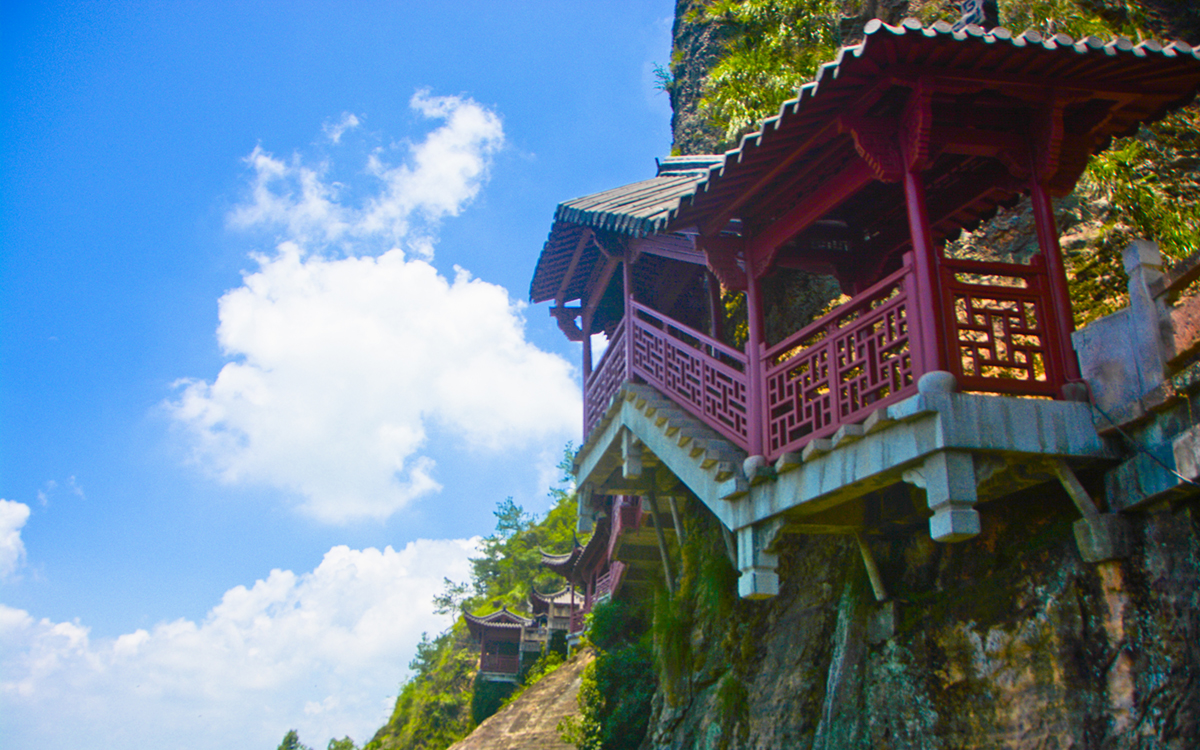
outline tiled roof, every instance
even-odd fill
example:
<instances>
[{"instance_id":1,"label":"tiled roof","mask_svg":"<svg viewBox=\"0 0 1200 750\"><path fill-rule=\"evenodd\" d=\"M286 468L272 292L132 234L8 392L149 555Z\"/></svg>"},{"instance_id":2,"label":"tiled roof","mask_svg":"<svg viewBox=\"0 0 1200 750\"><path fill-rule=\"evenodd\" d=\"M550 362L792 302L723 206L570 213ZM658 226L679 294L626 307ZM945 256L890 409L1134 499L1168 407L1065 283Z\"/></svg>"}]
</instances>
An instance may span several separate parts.
<instances>
[{"instance_id":1,"label":"tiled roof","mask_svg":"<svg viewBox=\"0 0 1200 750\"><path fill-rule=\"evenodd\" d=\"M675 207L680 196L691 193L696 182L707 174L708 170L720 162L722 157L714 155L687 157L671 157L659 163L658 174L653 178L564 202L558 206L554 218L556 222L564 222L638 237L661 232L665 229L669 210Z\"/></svg>"},{"instance_id":2,"label":"tiled roof","mask_svg":"<svg viewBox=\"0 0 1200 750\"><path fill-rule=\"evenodd\" d=\"M1200 70L1198 50L1181 41L1165 45L1149 40L1136 44L1122 36L1108 41L1092 37L1076 40L1065 34L1048 36L1032 30L1016 35L1001 26L990 31L971 25L956 33L948 23L938 22L927 27L911 18L894 27L875 19L866 24L862 43L840 49L835 60L820 67L814 80L799 87L798 96L782 104L778 115L765 120L757 130L744 136L738 148L728 151L691 192L680 193L677 205L670 208L668 225L682 218L685 224L711 205L720 205L748 180L744 175L779 157L776 145L786 148L802 139L800 132L826 126L830 113L859 93L864 80L881 78L894 66L925 64L992 72L1003 77L1019 77L1048 88L1066 84L1067 73L1102 82L1119 81L1124 88L1146 87L1147 92L1175 83L1180 97L1144 117L1118 116L1107 127L1109 137L1131 134L1141 122L1158 119L1169 110L1187 103L1195 94L1194 74ZM962 48L946 47L947 40L962 43ZM1080 56L1089 58L1080 66Z\"/></svg>"},{"instance_id":3,"label":"tiled roof","mask_svg":"<svg viewBox=\"0 0 1200 750\"><path fill-rule=\"evenodd\" d=\"M581 594L572 591L570 587L565 587L557 592L542 594L535 590L531 590L530 599L535 605L534 609L537 609L536 603L567 605L574 603L579 604L583 603L584 598Z\"/></svg>"},{"instance_id":4,"label":"tiled roof","mask_svg":"<svg viewBox=\"0 0 1200 750\"><path fill-rule=\"evenodd\" d=\"M707 175L709 169L723 158L718 155L668 157L658 162L657 175L653 178L564 202L557 207L553 226L539 258L530 290L530 299L536 302L554 299L571 263L571 259L584 233L589 231L636 237L660 233L665 229L669 210L677 206L679 197L692 192L696 182ZM564 296L569 300L578 298L600 257L599 249L589 243L577 264L570 284Z\"/></svg>"},{"instance_id":5,"label":"tiled roof","mask_svg":"<svg viewBox=\"0 0 1200 750\"><path fill-rule=\"evenodd\" d=\"M467 612L463 613L469 629L472 633L478 635L479 631L498 629L520 629L531 626L535 621L531 618L526 618L502 608L502 609L484 616L477 616Z\"/></svg>"}]
</instances>

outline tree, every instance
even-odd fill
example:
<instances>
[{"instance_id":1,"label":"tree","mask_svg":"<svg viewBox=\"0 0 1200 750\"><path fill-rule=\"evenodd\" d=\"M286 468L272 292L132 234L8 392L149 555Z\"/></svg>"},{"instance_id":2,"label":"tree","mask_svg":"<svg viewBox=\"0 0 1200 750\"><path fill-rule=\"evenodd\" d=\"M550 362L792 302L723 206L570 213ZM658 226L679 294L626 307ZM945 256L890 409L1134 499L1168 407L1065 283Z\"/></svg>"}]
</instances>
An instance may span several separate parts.
<instances>
[{"instance_id":1,"label":"tree","mask_svg":"<svg viewBox=\"0 0 1200 750\"><path fill-rule=\"evenodd\" d=\"M349 736L344 736L341 740L331 738L327 746L327 750L358 750L357 746Z\"/></svg>"},{"instance_id":2,"label":"tree","mask_svg":"<svg viewBox=\"0 0 1200 750\"><path fill-rule=\"evenodd\" d=\"M434 596L433 601L435 614L442 615L451 614L457 616L465 601L470 598L470 586L466 583L454 583L447 576L444 580L444 587L442 593Z\"/></svg>"},{"instance_id":3,"label":"tree","mask_svg":"<svg viewBox=\"0 0 1200 750\"><path fill-rule=\"evenodd\" d=\"M312 750L309 747L301 743L296 729L290 729L285 735L277 750Z\"/></svg>"}]
</instances>

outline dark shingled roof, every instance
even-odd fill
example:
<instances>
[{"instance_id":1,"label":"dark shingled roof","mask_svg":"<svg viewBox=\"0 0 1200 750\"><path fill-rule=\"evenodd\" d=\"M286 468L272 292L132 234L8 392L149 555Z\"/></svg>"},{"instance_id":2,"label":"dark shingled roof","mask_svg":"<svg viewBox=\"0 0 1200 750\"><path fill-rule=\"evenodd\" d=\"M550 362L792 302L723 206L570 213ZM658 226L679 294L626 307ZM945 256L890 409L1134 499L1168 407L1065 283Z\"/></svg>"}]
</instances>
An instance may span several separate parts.
<instances>
[{"instance_id":1,"label":"dark shingled roof","mask_svg":"<svg viewBox=\"0 0 1200 750\"><path fill-rule=\"evenodd\" d=\"M657 177L568 201L558 205L553 226L539 258L530 289L530 300L538 302L554 299L583 233L589 230L607 235L639 237L662 232L665 228L669 210L677 206L679 197L692 192L696 182L704 177L723 157L716 154L684 157L669 157L658 162ZM564 296L566 300L578 299L601 255L595 244L589 244L576 268L572 281Z\"/></svg>"},{"instance_id":2,"label":"dark shingled roof","mask_svg":"<svg viewBox=\"0 0 1200 750\"><path fill-rule=\"evenodd\" d=\"M511 612L505 607L500 610L484 616L477 616L464 611L464 618L472 635L478 638L484 630L495 630L520 629L531 626L535 621L531 618L526 618Z\"/></svg>"},{"instance_id":3,"label":"dark shingled roof","mask_svg":"<svg viewBox=\"0 0 1200 750\"><path fill-rule=\"evenodd\" d=\"M1163 90L1178 90L1175 100L1142 113L1128 107L1105 125L1106 138L1096 145L1101 151L1112 137L1132 134L1142 122L1153 121L1194 98L1200 53L1182 41L1164 45L1150 39L1137 44L1121 37L1106 41L1091 36L1077 41L1065 34L1048 36L1032 30L1016 35L1001 26L988 32L975 25L956 32L944 21L925 27L917 19L907 19L895 27L875 19L866 24L862 43L840 49L834 61L821 66L814 80L800 87L797 97L782 103L779 114L762 122L759 129L744 136L738 148L728 151L706 177L696 182L694 191L680 194L678 205L669 209L669 224L691 222L727 201L807 135L828 124L829 118L860 93L864 82L885 77L890 67L928 65L960 70L964 69L1024 80L1050 89L1081 78L1100 87L1112 83L1128 89L1144 88L1147 93Z\"/></svg>"},{"instance_id":4,"label":"dark shingled roof","mask_svg":"<svg viewBox=\"0 0 1200 750\"><path fill-rule=\"evenodd\" d=\"M706 175L711 168L719 164L723 157L715 154L683 157L669 157L659 162L657 175L653 178L564 202L556 210L554 220L638 237L662 232L665 228L669 210L675 207L680 196L692 193L695 183Z\"/></svg>"},{"instance_id":5,"label":"dark shingled roof","mask_svg":"<svg viewBox=\"0 0 1200 750\"><path fill-rule=\"evenodd\" d=\"M862 43L839 50L836 59L820 68L814 80L798 88L798 96L782 104L778 115L765 120L757 130L744 136L738 147L720 156L673 157L662 162L657 177L560 204L530 287L530 299L535 302L555 299L584 231L594 231L602 243L693 227L720 212L808 138L825 127L869 85L907 67L927 66L996 76L1045 88L1107 86L1135 93L1132 101L1114 107L1092 144L1092 152L1106 148L1111 138L1131 134L1140 123L1155 120L1192 99L1200 82L1197 50L1180 41L1165 45L1149 40L1136 44L1124 37L1106 41L1091 36L1077 41L1064 34L1048 36L1032 31L1017 35L1002 27L987 31L974 25L957 32L944 21L926 27L913 18L893 27L876 19L866 24ZM579 299L601 256L593 242L588 244L563 295L564 301ZM1080 156L1060 166L1059 192L1066 192L1084 165ZM990 203L966 211L950 224L963 225L995 209ZM941 233L956 234L955 226L946 226Z\"/></svg>"}]
</instances>

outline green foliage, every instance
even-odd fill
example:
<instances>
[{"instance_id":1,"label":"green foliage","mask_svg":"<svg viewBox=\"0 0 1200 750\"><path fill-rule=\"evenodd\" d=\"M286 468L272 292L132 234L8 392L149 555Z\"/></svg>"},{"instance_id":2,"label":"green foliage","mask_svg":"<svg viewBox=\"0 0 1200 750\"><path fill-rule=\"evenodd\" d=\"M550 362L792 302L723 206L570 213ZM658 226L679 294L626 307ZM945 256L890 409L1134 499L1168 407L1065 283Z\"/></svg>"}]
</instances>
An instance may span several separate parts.
<instances>
[{"instance_id":1,"label":"green foliage","mask_svg":"<svg viewBox=\"0 0 1200 750\"><path fill-rule=\"evenodd\" d=\"M416 673L402 686L389 722L364 746L364 750L381 750L395 748L410 750L442 750L467 734L472 727L471 716L472 685L477 657L470 649L469 633L461 620L453 628L431 640L424 634L416 656L410 666Z\"/></svg>"},{"instance_id":2,"label":"green foliage","mask_svg":"<svg viewBox=\"0 0 1200 750\"><path fill-rule=\"evenodd\" d=\"M301 743L296 729L290 729L285 735L277 750L312 750L309 747Z\"/></svg>"},{"instance_id":3,"label":"green foliage","mask_svg":"<svg viewBox=\"0 0 1200 750\"><path fill-rule=\"evenodd\" d=\"M653 656L646 614L634 603L611 601L595 606L588 637L597 648L597 660L585 669L578 698L580 717L560 723L560 735L581 750L620 750L640 746L648 727L652 698L657 687L653 666Z\"/></svg>"},{"instance_id":4,"label":"green foliage","mask_svg":"<svg viewBox=\"0 0 1200 750\"><path fill-rule=\"evenodd\" d=\"M448 578L444 578L443 592L433 597L434 613L440 615L460 613L463 605L470 597L471 586L466 583L455 583Z\"/></svg>"},{"instance_id":5,"label":"green foliage","mask_svg":"<svg viewBox=\"0 0 1200 750\"><path fill-rule=\"evenodd\" d=\"M409 667L415 674L402 686L391 719L362 750L442 750L468 734L480 722L496 711L511 694L515 686L475 681L478 653L473 650L466 625L461 619L449 630L433 638L424 633ZM540 548L564 552L574 539L575 497L568 484L573 449L568 444L560 468L564 471L562 485L550 490L554 505L545 518L538 520L509 498L496 505L496 532L483 540L480 556L472 560L472 579L462 584L445 579L443 592L433 598L435 611L454 614L465 608L475 612L496 601L518 610L525 608L531 584L544 591L561 587L561 579L541 566ZM536 680L549 671L552 658L537 662L526 677Z\"/></svg>"},{"instance_id":6,"label":"green foliage","mask_svg":"<svg viewBox=\"0 0 1200 750\"><path fill-rule=\"evenodd\" d=\"M568 716L561 720L556 728L563 741L569 743L579 750L601 750L601 736L603 731L599 717L600 710L604 703L604 695L600 692L596 679L597 663L593 662L584 669L581 675L581 684L576 698L581 712L578 716Z\"/></svg>"},{"instance_id":7,"label":"green foliage","mask_svg":"<svg viewBox=\"0 0 1200 750\"><path fill-rule=\"evenodd\" d=\"M761 120L775 114L783 102L795 96L797 87L813 77L819 65L832 59L839 43L837 23L841 4L835 0L717 0L703 11L709 19L726 23L733 31L724 55L709 72L700 106L727 143L731 143Z\"/></svg>"},{"instance_id":8,"label":"green foliage","mask_svg":"<svg viewBox=\"0 0 1200 750\"><path fill-rule=\"evenodd\" d=\"M1155 239L1166 257L1178 260L1188 256L1200 246L1200 213L1195 202L1200 196L1200 172L1197 155L1200 150L1200 113L1192 107L1168 116L1158 123L1140 129L1136 135L1115 141L1112 147L1092 158L1084 177L1084 188L1093 187L1112 209L1112 217L1105 228L1111 232L1126 229L1134 235Z\"/></svg>"},{"instance_id":9,"label":"green foliage","mask_svg":"<svg viewBox=\"0 0 1200 750\"><path fill-rule=\"evenodd\" d=\"M481 557L471 559L474 596L461 603L469 609L475 609L494 600L515 609L525 608L531 585L542 591L557 589L562 585L562 579L541 565L541 550L566 551L574 538L576 515L573 491L563 488L569 486L573 451L569 444L558 467L562 473L559 487L552 488L550 494L556 503L543 520L537 522L509 497L498 505L496 533L484 538L481 544Z\"/></svg>"},{"instance_id":10,"label":"green foliage","mask_svg":"<svg viewBox=\"0 0 1200 750\"><path fill-rule=\"evenodd\" d=\"M341 739L333 739L331 738L327 746L327 750L358 750L357 746L349 736L345 736Z\"/></svg>"},{"instance_id":11,"label":"green foliage","mask_svg":"<svg viewBox=\"0 0 1200 750\"><path fill-rule=\"evenodd\" d=\"M471 707L472 721L474 725L478 725L498 711L502 706L506 704L517 688L516 683L506 682L499 682L483 680L477 676L472 690Z\"/></svg>"},{"instance_id":12,"label":"green foliage","mask_svg":"<svg viewBox=\"0 0 1200 750\"><path fill-rule=\"evenodd\" d=\"M738 732L739 740L744 743L749 739L749 695L744 681L731 673L727 673L720 682L717 693L717 702L720 712L722 728L719 749L724 750L729 747L736 726Z\"/></svg>"},{"instance_id":13,"label":"green foliage","mask_svg":"<svg viewBox=\"0 0 1200 750\"><path fill-rule=\"evenodd\" d=\"M524 670L520 677L520 684L506 697L498 708L502 708L512 703L521 697L527 690L547 676L555 671L565 663L566 652L564 639L564 647L561 652L553 650L548 645L546 651L540 656L538 660Z\"/></svg>"},{"instance_id":14,"label":"green foliage","mask_svg":"<svg viewBox=\"0 0 1200 750\"><path fill-rule=\"evenodd\" d=\"M1017 33L1031 28L1046 34L1066 33L1076 39L1088 36L1108 37L1117 34L1133 37L1140 37L1140 28L1144 27L1145 17L1139 9L1127 3L1110 4L1103 1L1088 4L1091 8L1073 0L1026 0L1022 2L999 2L1001 24Z\"/></svg>"}]
</instances>

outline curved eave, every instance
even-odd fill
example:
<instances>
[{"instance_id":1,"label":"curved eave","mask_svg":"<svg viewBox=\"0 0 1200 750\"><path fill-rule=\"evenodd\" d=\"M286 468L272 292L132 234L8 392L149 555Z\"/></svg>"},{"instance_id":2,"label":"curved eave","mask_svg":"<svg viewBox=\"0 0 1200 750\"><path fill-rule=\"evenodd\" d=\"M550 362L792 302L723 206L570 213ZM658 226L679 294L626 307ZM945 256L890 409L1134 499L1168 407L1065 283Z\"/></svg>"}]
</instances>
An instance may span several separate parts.
<instances>
[{"instance_id":1,"label":"curved eave","mask_svg":"<svg viewBox=\"0 0 1200 750\"><path fill-rule=\"evenodd\" d=\"M1122 76L1144 68L1137 80L1151 78L1158 69L1177 78L1182 69L1176 65L1191 65L1200 60L1198 50L1180 41L1165 45L1149 40L1136 44L1121 37L1106 41L1091 36L1077 41L1064 34L1046 36L1032 30L1016 36L1002 26L989 32L975 25L956 32L944 21L926 27L913 18L893 27L876 19L866 24L863 43L839 50L835 60L820 67L814 80L799 87L796 98L783 102L777 115L763 121L758 130L747 134L689 193L682 194L668 212L667 229L692 225L711 212L721 210L745 183L753 181L755 171L769 168L770 155L762 155L777 148L783 138L800 142L808 132L829 122L823 113L860 90L859 78L883 75L896 58L912 60L913 56L937 54L936 46L921 47L928 40L947 40L977 47L977 55L956 55L947 69L966 67L981 60L1006 62L1017 55L1024 55L1023 75L1036 75L1039 61L1049 69L1065 54L1091 56L1096 64L1073 76L1084 77L1094 68L1109 75L1118 69L1112 63L1119 63ZM1194 99L1196 84L1189 83L1166 105L1128 125L1119 125L1103 135L1098 150L1106 147L1112 138L1132 134L1142 122L1152 122ZM994 54L1005 48L1012 50L1009 54Z\"/></svg>"}]
</instances>

